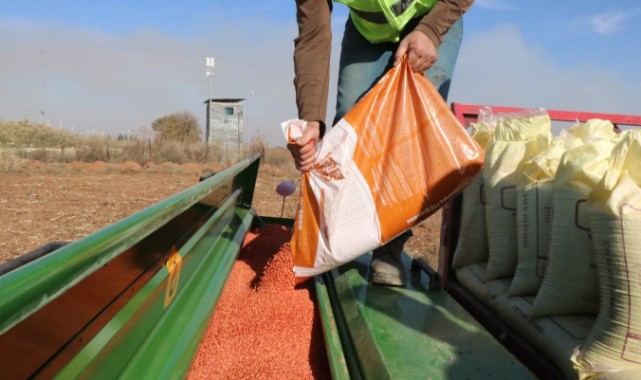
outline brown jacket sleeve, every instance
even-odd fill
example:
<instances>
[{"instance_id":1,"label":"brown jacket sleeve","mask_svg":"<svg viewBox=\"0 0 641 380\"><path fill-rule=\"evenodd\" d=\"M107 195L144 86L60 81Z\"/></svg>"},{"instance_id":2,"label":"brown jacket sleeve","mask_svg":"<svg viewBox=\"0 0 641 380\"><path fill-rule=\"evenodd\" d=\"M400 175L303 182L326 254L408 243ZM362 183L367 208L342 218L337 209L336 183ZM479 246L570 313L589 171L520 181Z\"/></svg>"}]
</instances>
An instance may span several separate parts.
<instances>
[{"instance_id":1,"label":"brown jacket sleeve","mask_svg":"<svg viewBox=\"0 0 641 380\"><path fill-rule=\"evenodd\" d=\"M331 0L296 0L299 35L294 41L295 45L294 56L296 100L298 109L298 117L304 120L321 122L321 137L325 129L329 80L329 67L331 47L331 22L332 4ZM471 5L474 0L439 0L435 6L421 21L415 29L424 32L438 47L444 35L453 23L458 20Z\"/></svg>"},{"instance_id":2,"label":"brown jacket sleeve","mask_svg":"<svg viewBox=\"0 0 641 380\"><path fill-rule=\"evenodd\" d=\"M324 131L325 120L327 111L327 104L329 81L329 69L331 46L331 19L332 5L331 0L296 0L297 10L297 21L299 29L299 35L294 41L295 45L294 56L296 100L298 108L298 117L304 120L321 122L321 136Z\"/></svg>"},{"instance_id":3,"label":"brown jacket sleeve","mask_svg":"<svg viewBox=\"0 0 641 380\"><path fill-rule=\"evenodd\" d=\"M426 14L414 30L420 31L426 34L435 44L438 47L442 41L444 35L449 29L471 6L474 0L439 0L432 10Z\"/></svg>"}]
</instances>

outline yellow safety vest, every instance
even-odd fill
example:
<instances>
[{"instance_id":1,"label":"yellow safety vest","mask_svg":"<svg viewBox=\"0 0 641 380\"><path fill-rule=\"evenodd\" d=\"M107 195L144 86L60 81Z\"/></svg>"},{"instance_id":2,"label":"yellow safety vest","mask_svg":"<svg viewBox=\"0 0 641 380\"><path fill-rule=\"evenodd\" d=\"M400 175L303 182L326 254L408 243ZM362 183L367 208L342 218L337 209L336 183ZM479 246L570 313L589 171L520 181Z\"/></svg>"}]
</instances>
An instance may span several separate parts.
<instances>
[{"instance_id":1,"label":"yellow safety vest","mask_svg":"<svg viewBox=\"0 0 641 380\"><path fill-rule=\"evenodd\" d=\"M370 43L392 42L398 42L400 39L400 33L410 20L425 14L436 4L438 0L334 0L347 5L350 9L350 17L356 28Z\"/></svg>"}]
</instances>

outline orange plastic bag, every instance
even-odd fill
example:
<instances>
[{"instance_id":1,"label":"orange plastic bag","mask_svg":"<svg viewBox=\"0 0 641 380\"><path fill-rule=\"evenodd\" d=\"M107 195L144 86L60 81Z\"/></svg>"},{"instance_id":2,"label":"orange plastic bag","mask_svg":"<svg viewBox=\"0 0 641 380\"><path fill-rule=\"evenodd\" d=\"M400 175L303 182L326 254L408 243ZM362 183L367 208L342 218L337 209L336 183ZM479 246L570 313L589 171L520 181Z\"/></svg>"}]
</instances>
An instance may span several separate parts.
<instances>
[{"instance_id":1,"label":"orange plastic bag","mask_svg":"<svg viewBox=\"0 0 641 380\"><path fill-rule=\"evenodd\" d=\"M381 79L325 136L316 148L316 162L311 171L303 174L301 182L301 197L291 244L297 282L332 269L382 245L432 214L472 181L483 165L483 152L479 146L464 130L434 87L423 75L412 72L408 61L388 71ZM290 142L305 124L300 121L283 122L284 131Z\"/></svg>"}]
</instances>

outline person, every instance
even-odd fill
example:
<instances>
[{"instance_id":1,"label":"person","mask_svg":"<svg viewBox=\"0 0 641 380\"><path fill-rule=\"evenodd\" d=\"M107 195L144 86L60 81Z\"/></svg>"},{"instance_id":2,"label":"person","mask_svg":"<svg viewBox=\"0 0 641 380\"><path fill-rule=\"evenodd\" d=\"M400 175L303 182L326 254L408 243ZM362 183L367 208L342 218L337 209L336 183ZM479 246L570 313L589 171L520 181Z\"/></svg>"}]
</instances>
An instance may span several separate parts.
<instances>
[{"instance_id":1,"label":"person","mask_svg":"<svg viewBox=\"0 0 641 380\"><path fill-rule=\"evenodd\" d=\"M423 72L446 101L454 68L462 38L462 16L472 5L473 0L336 0L348 6L350 10L341 45L335 117L332 125L336 124L377 81L406 54L413 72ZM333 4L331 0L296 0L299 33L295 40L294 59L295 75L294 82L299 119L307 121L307 127L300 138L288 146L297 168L302 171L310 170L314 162L315 147L324 135L329 82L329 68L331 45L331 16ZM406 286L406 274L401 258L404 245L412 234L410 230L373 251L370 266L370 280L373 284L393 286Z\"/></svg>"}]
</instances>

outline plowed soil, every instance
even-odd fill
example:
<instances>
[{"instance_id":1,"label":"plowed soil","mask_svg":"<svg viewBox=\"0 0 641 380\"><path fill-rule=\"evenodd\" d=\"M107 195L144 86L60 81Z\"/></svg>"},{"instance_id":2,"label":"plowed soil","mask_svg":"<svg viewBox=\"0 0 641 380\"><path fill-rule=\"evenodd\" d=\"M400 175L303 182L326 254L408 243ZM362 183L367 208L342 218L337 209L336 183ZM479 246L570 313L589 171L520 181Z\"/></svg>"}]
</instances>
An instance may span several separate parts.
<instances>
[{"instance_id":1,"label":"plowed soil","mask_svg":"<svg viewBox=\"0 0 641 380\"><path fill-rule=\"evenodd\" d=\"M0 264L31 251L47 243L55 241L72 241L88 235L197 183L201 175L222 170L220 166L187 164L182 165L170 164L141 166L132 162L118 164L94 163L46 164L36 161L28 161L19 170L1 174L0 193ZM263 164L260 169L255 190L253 206L258 215L273 216L294 217L297 205L297 193L284 199L274 191L281 181L299 182L297 172ZM406 250L411 256L423 258L436 268L440 229L440 212L413 229L414 237L406 244Z\"/></svg>"}]
</instances>

